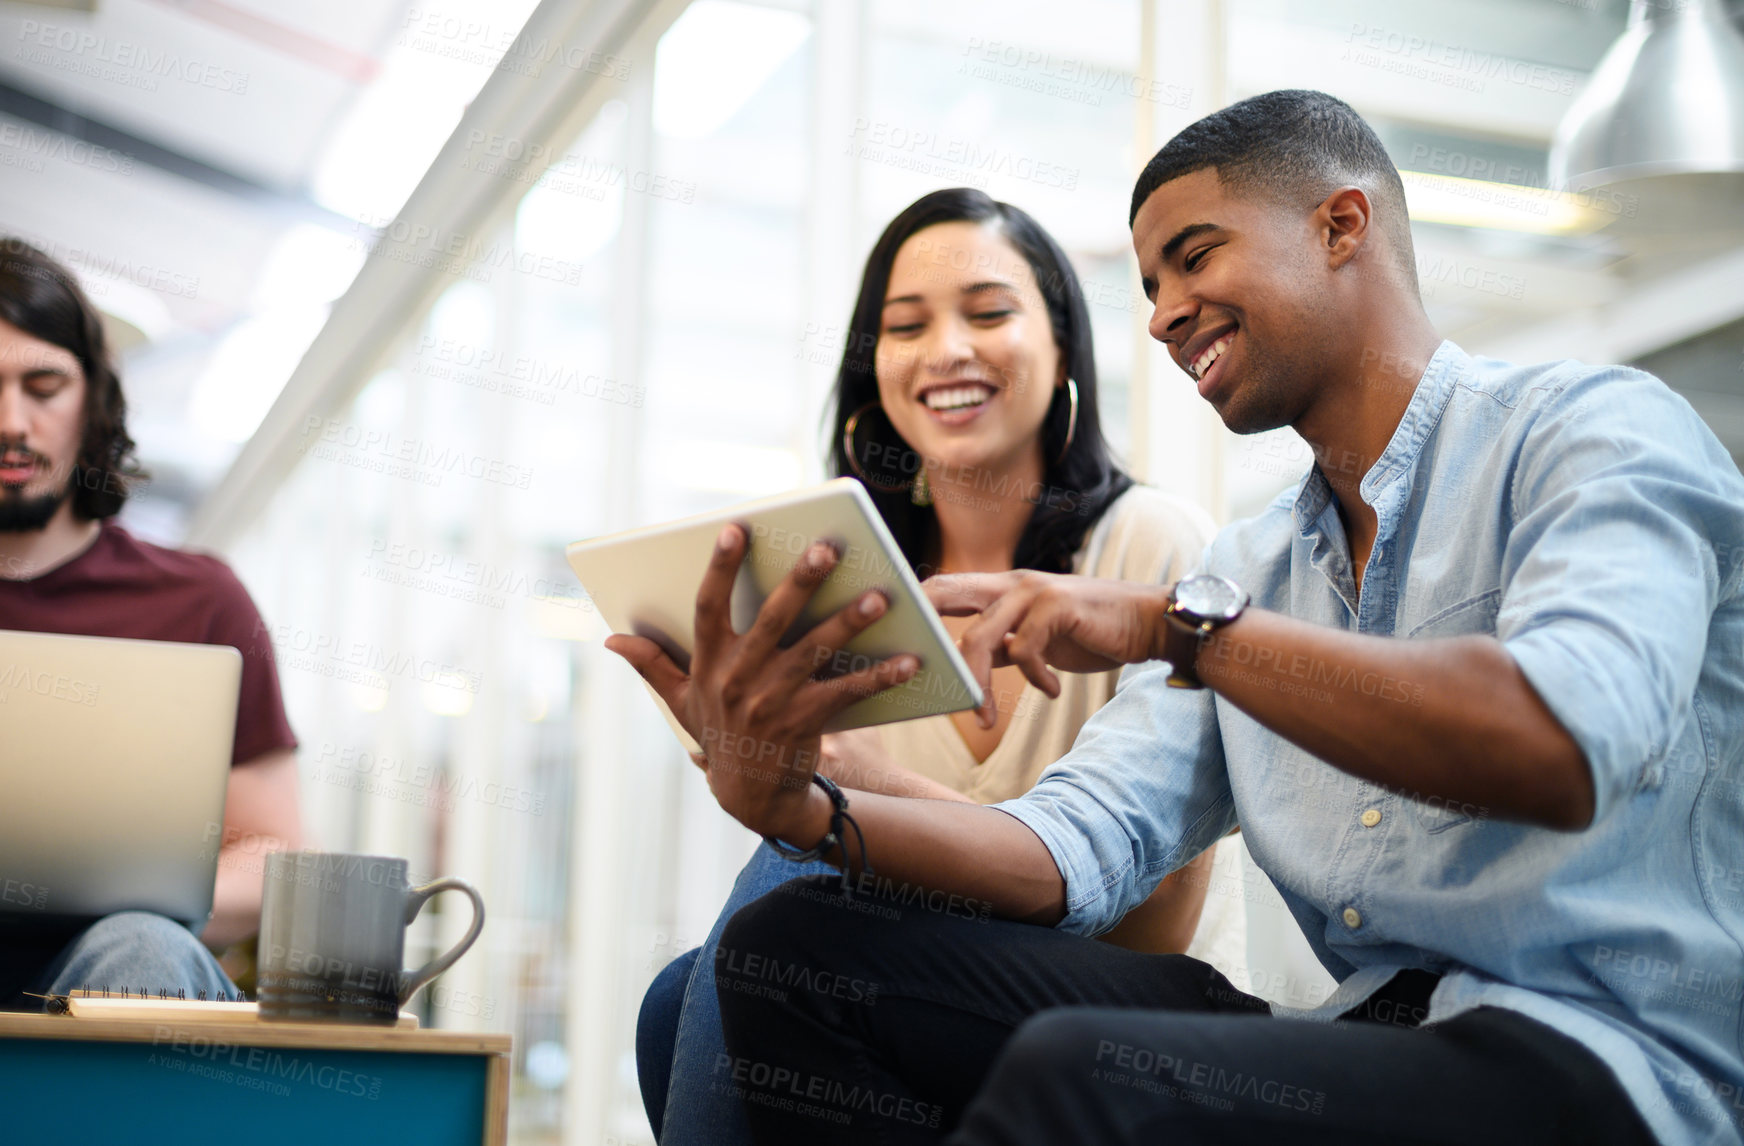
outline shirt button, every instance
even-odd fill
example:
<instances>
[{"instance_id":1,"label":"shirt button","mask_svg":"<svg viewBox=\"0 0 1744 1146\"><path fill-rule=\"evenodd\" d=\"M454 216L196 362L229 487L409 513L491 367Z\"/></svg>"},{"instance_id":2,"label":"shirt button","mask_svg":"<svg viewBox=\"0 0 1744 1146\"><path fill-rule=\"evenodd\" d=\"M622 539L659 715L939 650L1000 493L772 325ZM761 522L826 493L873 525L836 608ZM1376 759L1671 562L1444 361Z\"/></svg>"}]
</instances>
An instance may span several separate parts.
<instances>
[{"instance_id":1,"label":"shirt button","mask_svg":"<svg viewBox=\"0 0 1744 1146\"><path fill-rule=\"evenodd\" d=\"M1354 907L1346 907L1342 913L1342 917L1343 921L1349 928L1354 929L1359 928L1363 920L1360 914Z\"/></svg>"},{"instance_id":2,"label":"shirt button","mask_svg":"<svg viewBox=\"0 0 1744 1146\"><path fill-rule=\"evenodd\" d=\"M1360 821L1363 826L1371 828L1379 824L1382 818L1381 812L1377 809L1371 808L1363 812L1360 817Z\"/></svg>"}]
</instances>

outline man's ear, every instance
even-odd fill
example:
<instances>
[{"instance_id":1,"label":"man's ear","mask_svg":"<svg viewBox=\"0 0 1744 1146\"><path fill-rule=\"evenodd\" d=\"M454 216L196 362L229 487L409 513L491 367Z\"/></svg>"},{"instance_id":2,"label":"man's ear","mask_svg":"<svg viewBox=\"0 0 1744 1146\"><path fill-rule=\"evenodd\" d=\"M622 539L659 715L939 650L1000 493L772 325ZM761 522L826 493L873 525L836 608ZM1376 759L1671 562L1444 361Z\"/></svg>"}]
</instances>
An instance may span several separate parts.
<instances>
[{"instance_id":1,"label":"man's ear","mask_svg":"<svg viewBox=\"0 0 1744 1146\"><path fill-rule=\"evenodd\" d=\"M1328 268L1336 270L1352 260L1371 237L1373 218L1372 205L1366 193L1357 186L1344 186L1334 190L1317 208L1315 217L1316 231L1325 247Z\"/></svg>"}]
</instances>

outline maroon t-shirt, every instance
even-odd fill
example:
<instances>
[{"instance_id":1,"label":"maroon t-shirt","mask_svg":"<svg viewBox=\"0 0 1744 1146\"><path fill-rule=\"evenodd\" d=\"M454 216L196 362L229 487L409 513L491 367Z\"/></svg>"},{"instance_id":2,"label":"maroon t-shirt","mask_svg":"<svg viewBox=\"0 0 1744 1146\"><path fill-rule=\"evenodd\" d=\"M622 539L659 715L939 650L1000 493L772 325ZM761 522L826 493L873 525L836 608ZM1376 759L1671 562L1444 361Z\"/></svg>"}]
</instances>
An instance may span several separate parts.
<instances>
[{"instance_id":1,"label":"maroon t-shirt","mask_svg":"<svg viewBox=\"0 0 1744 1146\"><path fill-rule=\"evenodd\" d=\"M297 746L283 707L271 640L250 597L229 567L215 557L168 549L140 541L111 521L104 521L96 540L82 555L36 578L20 581L0 580L0 629L231 646L244 657L232 764L250 761L267 752Z\"/></svg>"}]
</instances>

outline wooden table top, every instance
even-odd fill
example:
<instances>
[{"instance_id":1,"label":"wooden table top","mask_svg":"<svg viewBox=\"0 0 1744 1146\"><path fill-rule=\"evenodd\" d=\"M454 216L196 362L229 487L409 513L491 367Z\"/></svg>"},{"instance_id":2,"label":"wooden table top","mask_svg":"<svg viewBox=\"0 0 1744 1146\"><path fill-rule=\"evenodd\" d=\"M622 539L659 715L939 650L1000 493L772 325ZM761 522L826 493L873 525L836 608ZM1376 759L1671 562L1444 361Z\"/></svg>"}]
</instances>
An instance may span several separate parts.
<instances>
[{"instance_id":1,"label":"wooden table top","mask_svg":"<svg viewBox=\"0 0 1744 1146\"><path fill-rule=\"evenodd\" d=\"M185 1047L196 1040L212 1045L428 1053L506 1055L511 1051L512 1037L508 1034L403 1028L360 1024L190 1020L168 1009L163 1016L146 1019L100 1019L30 1013L0 1013L0 1039L54 1039L149 1043Z\"/></svg>"}]
</instances>

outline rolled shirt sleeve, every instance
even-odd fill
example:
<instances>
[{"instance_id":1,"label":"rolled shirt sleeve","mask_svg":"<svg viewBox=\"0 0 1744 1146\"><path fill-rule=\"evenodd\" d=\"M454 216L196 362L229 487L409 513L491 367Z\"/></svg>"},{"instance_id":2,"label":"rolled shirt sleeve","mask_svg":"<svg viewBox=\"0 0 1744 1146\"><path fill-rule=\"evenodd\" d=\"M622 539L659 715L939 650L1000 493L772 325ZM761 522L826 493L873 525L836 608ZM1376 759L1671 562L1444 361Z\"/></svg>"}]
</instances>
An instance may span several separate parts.
<instances>
[{"instance_id":1,"label":"rolled shirt sleeve","mask_svg":"<svg viewBox=\"0 0 1744 1146\"><path fill-rule=\"evenodd\" d=\"M1716 555L1739 541L1715 533L1735 531L1737 516L1718 477L1735 467L1684 400L1647 374L1588 371L1563 388L1542 392L1542 408L1527 432L1513 483L1513 521L1503 560L1504 592L1496 632L1537 693L1582 749L1592 774L1596 823L1636 790L1670 749L1687 718L1705 655L1710 618L1719 600L1723 570Z\"/></svg>"},{"instance_id":2,"label":"rolled shirt sleeve","mask_svg":"<svg viewBox=\"0 0 1744 1146\"><path fill-rule=\"evenodd\" d=\"M1168 688L1163 664L1151 662L1126 669L1115 697L1085 724L1070 752L1044 772L1035 787L1017 799L991 805L1022 821L1045 843L1065 880L1068 913L1057 926L1075 934L1096 935L1114 926L1132 908L1141 903L1167 874L1189 861L1235 826L1235 816L1212 693Z\"/></svg>"}]
</instances>

